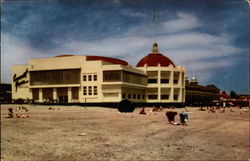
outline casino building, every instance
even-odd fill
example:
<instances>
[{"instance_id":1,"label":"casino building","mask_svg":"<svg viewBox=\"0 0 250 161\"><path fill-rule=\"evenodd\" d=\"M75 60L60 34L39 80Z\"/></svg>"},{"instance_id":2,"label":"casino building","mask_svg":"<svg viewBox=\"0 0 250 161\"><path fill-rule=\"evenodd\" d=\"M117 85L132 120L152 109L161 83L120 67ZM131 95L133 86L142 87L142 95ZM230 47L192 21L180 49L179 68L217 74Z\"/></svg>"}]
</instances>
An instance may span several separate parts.
<instances>
[{"instance_id":1,"label":"casino building","mask_svg":"<svg viewBox=\"0 0 250 161\"><path fill-rule=\"evenodd\" d=\"M26 65L12 66L12 75L13 79L12 84L12 99L31 99L38 103L48 102L49 103L83 103L94 104L117 103L125 99L138 104L153 103L183 105L185 101L185 68L181 66L177 66L168 58L159 52L157 43L153 44L152 52L140 60L136 67L132 67L125 61L119 59L101 56L79 55L61 55L54 57L48 58L30 59Z\"/></svg>"}]
</instances>

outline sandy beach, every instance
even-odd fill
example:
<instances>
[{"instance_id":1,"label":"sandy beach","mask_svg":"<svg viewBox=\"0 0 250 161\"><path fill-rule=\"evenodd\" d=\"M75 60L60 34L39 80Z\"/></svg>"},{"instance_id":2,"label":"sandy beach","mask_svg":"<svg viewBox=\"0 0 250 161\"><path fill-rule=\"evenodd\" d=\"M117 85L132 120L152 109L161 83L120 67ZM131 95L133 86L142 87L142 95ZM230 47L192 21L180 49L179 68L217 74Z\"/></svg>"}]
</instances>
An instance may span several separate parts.
<instances>
[{"instance_id":1,"label":"sandy beach","mask_svg":"<svg viewBox=\"0 0 250 161\"><path fill-rule=\"evenodd\" d=\"M18 105L1 105L1 161L20 160L81 160L245 160L249 159L249 108L233 108L233 112L228 109L223 113L209 113L206 111L199 111L199 108L194 108L188 107L189 120L187 121L188 126L175 125L170 125L164 113L170 109L165 109L161 112L150 112L151 108L146 108L147 115L139 115L139 107L132 113L119 113L117 109L97 107L63 106ZM28 112L29 118L6 118L9 107L16 108L20 106L24 106L28 108ZM172 109L179 113L185 109ZM179 123L179 115L174 119ZM50 106L55 110L47 110Z\"/></svg>"}]
</instances>

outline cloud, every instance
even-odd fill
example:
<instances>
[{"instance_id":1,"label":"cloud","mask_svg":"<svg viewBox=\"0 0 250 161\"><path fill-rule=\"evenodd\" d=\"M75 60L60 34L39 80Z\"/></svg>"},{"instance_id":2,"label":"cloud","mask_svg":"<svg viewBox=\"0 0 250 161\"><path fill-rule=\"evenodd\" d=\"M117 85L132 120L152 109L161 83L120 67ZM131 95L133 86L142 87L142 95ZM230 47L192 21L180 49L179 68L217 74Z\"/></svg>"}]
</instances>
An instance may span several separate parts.
<instances>
[{"instance_id":1,"label":"cloud","mask_svg":"<svg viewBox=\"0 0 250 161\"><path fill-rule=\"evenodd\" d=\"M167 21L162 24L164 28L163 29L167 30L168 32L172 31L170 32L175 32L189 30L194 29L201 26L201 24L196 17L192 15L179 12L178 14L177 12L177 19L175 20Z\"/></svg>"},{"instance_id":2,"label":"cloud","mask_svg":"<svg viewBox=\"0 0 250 161\"><path fill-rule=\"evenodd\" d=\"M153 22L137 26L129 29L127 33L127 35L131 34L142 35L146 35L150 36L154 35L154 34L159 36L162 35L166 34L170 34L187 31L195 29L199 27L202 27L202 25L197 18L193 15L180 12L178 12L177 15L177 19L173 20L166 20L162 22L158 22L154 23ZM132 15L136 13L129 13Z\"/></svg>"},{"instance_id":3,"label":"cloud","mask_svg":"<svg viewBox=\"0 0 250 161\"><path fill-rule=\"evenodd\" d=\"M1 58L2 64L2 81L6 81L10 80L11 66L18 64L26 64L29 58L49 57L62 54L91 55L100 55L114 57L128 61L128 63L134 66L145 56L150 53L153 42L152 33L152 26L143 24L138 24L129 28L121 35L109 35L104 38L97 40L88 40L90 39L75 40L70 34L67 39L58 39L56 38L48 40L53 44L57 44L53 48L45 50L39 50L35 47L31 46L26 39L11 35L7 33L2 33L2 54ZM199 76L201 81L209 83L209 81L214 75L216 70L231 67L235 62L228 56L233 56L242 52L242 49L237 47L232 44L232 39L230 34L224 34L214 35L204 32L195 32L191 30L202 26L197 17L191 14L177 13L177 19L163 22L159 27L155 29L158 33L155 38L159 45L160 52L172 59L175 64L185 66L190 77L193 75ZM122 12L128 16L145 16L139 12L129 12L129 10L123 10ZM34 20L30 16L29 19Z\"/></svg>"},{"instance_id":4,"label":"cloud","mask_svg":"<svg viewBox=\"0 0 250 161\"><path fill-rule=\"evenodd\" d=\"M1 53L1 82L10 82L11 78L11 66L16 65L18 65L27 64L28 60L28 59L32 58L49 57L50 57L49 53L44 53L41 51L37 50L37 49L30 46L25 39L20 38L7 33L1 33L2 46Z\"/></svg>"},{"instance_id":5,"label":"cloud","mask_svg":"<svg viewBox=\"0 0 250 161\"><path fill-rule=\"evenodd\" d=\"M132 17L139 17L140 18L145 17L148 15L145 13L137 11L133 11L132 9L122 9L120 12L122 15Z\"/></svg>"}]
</instances>

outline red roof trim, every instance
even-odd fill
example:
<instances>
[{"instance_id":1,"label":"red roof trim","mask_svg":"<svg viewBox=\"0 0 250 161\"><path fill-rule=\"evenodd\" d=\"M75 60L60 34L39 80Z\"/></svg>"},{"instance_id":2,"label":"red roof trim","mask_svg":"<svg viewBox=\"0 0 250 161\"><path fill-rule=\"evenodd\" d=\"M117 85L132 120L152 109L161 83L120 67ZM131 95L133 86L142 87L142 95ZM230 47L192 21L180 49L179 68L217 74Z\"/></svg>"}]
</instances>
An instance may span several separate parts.
<instances>
[{"instance_id":1,"label":"red roof trim","mask_svg":"<svg viewBox=\"0 0 250 161\"><path fill-rule=\"evenodd\" d=\"M64 57L73 56L75 55L59 55L57 56L54 57Z\"/></svg>"},{"instance_id":2,"label":"red roof trim","mask_svg":"<svg viewBox=\"0 0 250 161\"><path fill-rule=\"evenodd\" d=\"M118 64L126 66L129 65L127 62L119 59L107 57L97 56L86 56L86 60L89 61L100 60L112 63L113 64Z\"/></svg>"}]
</instances>

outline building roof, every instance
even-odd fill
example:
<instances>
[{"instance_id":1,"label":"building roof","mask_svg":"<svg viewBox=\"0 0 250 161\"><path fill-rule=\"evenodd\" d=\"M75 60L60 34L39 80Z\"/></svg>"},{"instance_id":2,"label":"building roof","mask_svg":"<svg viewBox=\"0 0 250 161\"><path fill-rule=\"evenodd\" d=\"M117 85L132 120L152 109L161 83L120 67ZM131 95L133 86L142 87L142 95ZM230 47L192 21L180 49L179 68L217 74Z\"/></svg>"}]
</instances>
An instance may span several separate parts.
<instances>
[{"instance_id":1,"label":"building roof","mask_svg":"<svg viewBox=\"0 0 250 161\"><path fill-rule=\"evenodd\" d=\"M127 62L116 58L105 57L101 56L86 56L86 60L88 61L92 61L99 60L108 62L114 64L118 64L126 66L129 65ZM63 57L76 56L74 55L59 55L57 56L54 57Z\"/></svg>"},{"instance_id":2,"label":"building roof","mask_svg":"<svg viewBox=\"0 0 250 161\"><path fill-rule=\"evenodd\" d=\"M225 98L232 98L225 92L227 91L222 91L220 95L220 97Z\"/></svg>"},{"instance_id":3,"label":"building roof","mask_svg":"<svg viewBox=\"0 0 250 161\"><path fill-rule=\"evenodd\" d=\"M54 57L64 57L73 56L75 55L58 55L56 56Z\"/></svg>"},{"instance_id":4,"label":"building roof","mask_svg":"<svg viewBox=\"0 0 250 161\"><path fill-rule=\"evenodd\" d=\"M158 45L159 44L155 43L153 44L152 53L150 53L139 61L136 66L138 67L142 67L146 65L147 66L159 66L168 67L169 65L173 65L175 68L175 64L167 57L160 53L159 54Z\"/></svg>"},{"instance_id":5,"label":"building roof","mask_svg":"<svg viewBox=\"0 0 250 161\"><path fill-rule=\"evenodd\" d=\"M113 64L118 64L126 66L129 65L127 62L119 59L107 57L99 56L86 56L86 60L88 61L99 60L105 61Z\"/></svg>"}]
</instances>

